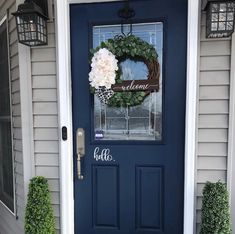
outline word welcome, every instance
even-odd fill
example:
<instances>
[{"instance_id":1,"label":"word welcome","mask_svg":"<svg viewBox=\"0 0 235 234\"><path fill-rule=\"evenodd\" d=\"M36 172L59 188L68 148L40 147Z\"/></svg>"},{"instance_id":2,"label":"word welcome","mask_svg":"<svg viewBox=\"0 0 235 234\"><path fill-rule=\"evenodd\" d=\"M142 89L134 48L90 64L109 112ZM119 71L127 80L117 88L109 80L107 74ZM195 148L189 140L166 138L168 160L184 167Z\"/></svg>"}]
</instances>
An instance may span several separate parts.
<instances>
[{"instance_id":1,"label":"word welcome","mask_svg":"<svg viewBox=\"0 0 235 234\"><path fill-rule=\"evenodd\" d=\"M134 80L133 80L130 85L124 86L122 86L122 90L124 91L135 90L147 90L147 89L149 86L149 84L144 85L140 84L137 83L137 85Z\"/></svg>"},{"instance_id":2,"label":"word welcome","mask_svg":"<svg viewBox=\"0 0 235 234\"><path fill-rule=\"evenodd\" d=\"M151 79L153 80L138 80L126 81L122 81L122 83L118 84L116 84L112 85L112 90L117 92L128 91L137 91L137 90L141 91L145 91L158 90L159 88L159 86L156 79Z\"/></svg>"}]
</instances>

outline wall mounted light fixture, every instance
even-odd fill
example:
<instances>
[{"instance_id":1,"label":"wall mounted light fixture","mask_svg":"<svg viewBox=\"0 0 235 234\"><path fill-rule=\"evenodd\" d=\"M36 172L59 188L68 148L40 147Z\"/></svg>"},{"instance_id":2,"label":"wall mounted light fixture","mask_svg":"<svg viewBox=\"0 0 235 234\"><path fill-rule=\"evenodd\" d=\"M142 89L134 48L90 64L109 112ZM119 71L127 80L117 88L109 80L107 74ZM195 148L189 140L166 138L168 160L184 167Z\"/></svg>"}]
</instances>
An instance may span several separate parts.
<instances>
[{"instance_id":1,"label":"wall mounted light fixture","mask_svg":"<svg viewBox=\"0 0 235 234\"><path fill-rule=\"evenodd\" d=\"M206 37L209 38L214 38L229 37L234 31L234 21L235 5L235 1L233 0L208 0L205 8L206 12Z\"/></svg>"},{"instance_id":2,"label":"wall mounted light fixture","mask_svg":"<svg viewBox=\"0 0 235 234\"><path fill-rule=\"evenodd\" d=\"M46 45L47 43L47 27L48 13L48 9L47 0L25 0L25 2L24 3L19 5L17 11L13 13L12 13L15 17L16 21L18 37L19 42L28 46L35 46Z\"/></svg>"}]
</instances>

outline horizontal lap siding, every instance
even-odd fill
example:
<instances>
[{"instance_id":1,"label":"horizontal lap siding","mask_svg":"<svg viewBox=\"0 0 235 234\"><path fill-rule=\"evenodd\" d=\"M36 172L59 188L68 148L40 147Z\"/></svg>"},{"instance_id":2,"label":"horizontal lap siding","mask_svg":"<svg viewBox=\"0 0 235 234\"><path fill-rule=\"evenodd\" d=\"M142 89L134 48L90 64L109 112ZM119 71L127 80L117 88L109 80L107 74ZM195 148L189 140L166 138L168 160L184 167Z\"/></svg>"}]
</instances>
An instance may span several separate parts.
<instances>
[{"instance_id":1,"label":"horizontal lap siding","mask_svg":"<svg viewBox=\"0 0 235 234\"><path fill-rule=\"evenodd\" d=\"M59 148L58 119L57 96L56 67L56 57L55 34L55 26L53 22L48 22L48 45L31 49L32 84L33 90L32 89L33 103L33 114L34 136L35 163L36 175L40 175L45 176L48 180L51 193L52 201L56 223L57 232L60 233L60 223L59 219L60 215L60 207L59 200L60 202L59 173Z\"/></svg>"},{"instance_id":2,"label":"horizontal lap siding","mask_svg":"<svg viewBox=\"0 0 235 234\"><path fill-rule=\"evenodd\" d=\"M9 35L10 68L11 88L12 96L13 136L13 150L15 165L14 163L15 171L15 184L16 206L16 213L18 217L18 220L1 205L0 206L0 234L24 234L23 226L24 228L24 205L25 203L24 198L23 165L22 142L21 119L21 110L20 95L19 72L18 49L17 34L15 20L11 13L16 10L15 0L0 0L0 19L9 11L8 25Z\"/></svg>"},{"instance_id":3,"label":"horizontal lap siding","mask_svg":"<svg viewBox=\"0 0 235 234\"><path fill-rule=\"evenodd\" d=\"M215 182L219 180L226 182L227 178L227 160L228 126L229 102L230 65L231 43L231 39L205 39L205 15L203 12L202 17L201 33L200 56L200 69L199 92L198 123L198 136L197 159L197 173L196 178L197 182L196 199L196 213L197 233L200 231L201 213L202 191L206 181L210 181Z\"/></svg>"}]
</instances>

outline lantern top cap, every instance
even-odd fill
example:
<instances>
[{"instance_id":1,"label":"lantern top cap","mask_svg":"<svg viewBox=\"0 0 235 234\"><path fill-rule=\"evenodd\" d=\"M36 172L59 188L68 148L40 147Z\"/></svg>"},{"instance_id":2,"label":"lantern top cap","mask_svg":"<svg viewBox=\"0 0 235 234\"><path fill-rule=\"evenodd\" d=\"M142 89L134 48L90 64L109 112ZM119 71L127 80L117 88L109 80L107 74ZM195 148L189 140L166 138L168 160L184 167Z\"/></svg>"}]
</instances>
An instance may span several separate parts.
<instances>
[{"instance_id":1,"label":"lantern top cap","mask_svg":"<svg viewBox=\"0 0 235 234\"><path fill-rule=\"evenodd\" d=\"M235 0L205 0L205 2L203 2L203 7L202 5L203 10L206 10L209 4L212 3L217 3L215 2L219 3L234 2L235 2Z\"/></svg>"},{"instance_id":2,"label":"lantern top cap","mask_svg":"<svg viewBox=\"0 0 235 234\"><path fill-rule=\"evenodd\" d=\"M17 11L13 13L12 14L12 15L17 16L25 14L29 14L36 13L40 15L46 19L48 19L48 17L43 11L41 7L37 5L34 1L26 0L24 3L19 5Z\"/></svg>"}]
</instances>

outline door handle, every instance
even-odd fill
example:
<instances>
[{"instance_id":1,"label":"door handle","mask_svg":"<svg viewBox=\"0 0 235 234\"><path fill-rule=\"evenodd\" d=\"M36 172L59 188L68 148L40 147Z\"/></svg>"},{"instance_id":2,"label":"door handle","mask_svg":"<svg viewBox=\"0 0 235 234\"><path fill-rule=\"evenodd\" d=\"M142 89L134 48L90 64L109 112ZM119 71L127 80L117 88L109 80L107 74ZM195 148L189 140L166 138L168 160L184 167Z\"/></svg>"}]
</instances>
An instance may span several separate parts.
<instances>
[{"instance_id":1,"label":"door handle","mask_svg":"<svg viewBox=\"0 0 235 234\"><path fill-rule=\"evenodd\" d=\"M78 178L79 180L83 180L84 176L82 175L81 164L81 158L84 157L85 153L85 132L83 128L78 128L76 134L77 153L77 172Z\"/></svg>"}]
</instances>

